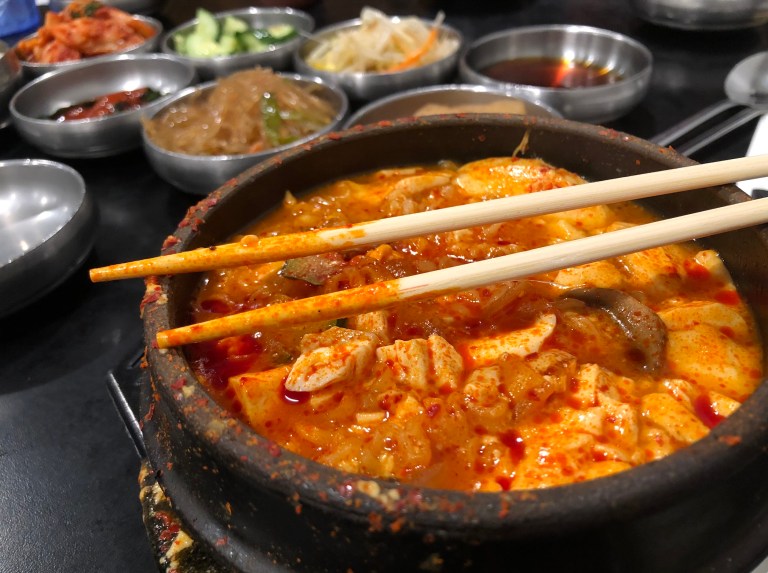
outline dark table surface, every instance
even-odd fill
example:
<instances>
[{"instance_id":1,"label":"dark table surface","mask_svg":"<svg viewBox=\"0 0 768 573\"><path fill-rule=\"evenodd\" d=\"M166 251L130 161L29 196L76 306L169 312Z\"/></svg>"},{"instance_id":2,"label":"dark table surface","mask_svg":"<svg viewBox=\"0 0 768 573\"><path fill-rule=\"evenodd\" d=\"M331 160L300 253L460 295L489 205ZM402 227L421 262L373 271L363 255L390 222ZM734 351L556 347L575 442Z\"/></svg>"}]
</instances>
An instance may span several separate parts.
<instances>
[{"instance_id":1,"label":"dark table surface","mask_svg":"<svg viewBox=\"0 0 768 573\"><path fill-rule=\"evenodd\" d=\"M31 571L77 571L144 572L156 569L141 519L137 479L140 461L106 388L107 373L140 347L142 334L138 306L144 288L140 280L91 285L86 269L157 254L163 241L197 198L170 186L154 174L140 149L116 157L91 160L64 160L82 174L100 212L96 243L83 268L42 299L0 322L0 573ZM642 104L610 126L646 139L724 97L723 83L730 68L745 56L768 48L768 26L730 32L688 32L664 29L635 18L626 0L584 0L450 1L394 0L367 3L393 14L413 13L429 17L439 8L446 12L447 20L470 40L499 29L537 24L566 23L593 25L626 34L648 45L655 58L651 89ZM703 162L745 155L754 124L749 124L693 157ZM319 26L357 16L363 3L346 0L326 0L308 5ZM44 154L22 142L11 127L0 132L0 159L45 158ZM168 27L189 18L198 3L170 0L160 17ZM247 2L199 2L215 11Z\"/></svg>"}]
</instances>

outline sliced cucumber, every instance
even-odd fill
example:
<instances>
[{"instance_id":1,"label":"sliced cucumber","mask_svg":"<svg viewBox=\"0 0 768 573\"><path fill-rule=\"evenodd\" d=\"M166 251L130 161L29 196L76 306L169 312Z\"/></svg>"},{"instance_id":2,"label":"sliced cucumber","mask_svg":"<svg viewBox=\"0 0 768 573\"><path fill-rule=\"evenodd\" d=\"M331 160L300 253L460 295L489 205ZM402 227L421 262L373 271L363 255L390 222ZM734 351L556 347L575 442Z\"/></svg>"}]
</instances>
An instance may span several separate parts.
<instances>
[{"instance_id":1,"label":"sliced cucumber","mask_svg":"<svg viewBox=\"0 0 768 573\"><path fill-rule=\"evenodd\" d=\"M238 33L236 36L240 46L240 50L244 52L256 53L266 51L270 45L263 41L252 31L248 31L246 32Z\"/></svg>"},{"instance_id":2,"label":"sliced cucumber","mask_svg":"<svg viewBox=\"0 0 768 573\"><path fill-rule=\"evenodd\" d=\"M208 58L222 55L221 47L216 41L196 34L192 34L186 37L185 46L185 54L192 57L201 58Z\"/></svg>"},{"instance_id":3,"label":"sliced cucumber","mask_svg":"<svg viewBox=\"0 0 768 573\"><path fill-rule=\"evenodd\" d=\"M211 40L215 42L219 37L221 30L219 22L213 14L202 8L198 8L196 12L197 22L193 35L200 36L203 38Z\"/></svg>"},{"instance_id":4,"label":"sliced cucumber","mask_svg":"<svg viewBox=\"0 0 768 573\"><path fill-rule=\"evenodd\" d=\"M270 49L270 45L284 42L297 35L297 30L289 24L279 24L270 26L265 29L253 29L248 22L240 18L228 16L219 21L214 14L202 8L197 8L197 22L190 34L176 34L173 39L175 51L190 57L205 58L243 53L253 53L262 52Z\"/></svg>"},{"instance_id":5,"label":"sliced cucumber","mask_svg":"<svg viewBox=\"0 0 768 573\"><path fill-rule=\"evenodd\" d=\"M238 33L249 31L250 27L248 23L242 19L231 16L226 16L223 22L221 32L223 36L234 36Z\"/></svg>"},{"instance_id":6,"label":"sliced cucumber","mask_svg":"<svg viewBox=\"0 0 768 573\"><path fill-rule=\"evenodd\" d=\"M239 41L235 35L222 35L219 39L218 43L221 55L230 55L235 54L241 52L241 47Z\"/></svg>"},{"instance_id":7,"label":"sliced cucumber","mask_svg":"<svg viewBox=\"0 0 768 573\"><path fill-rule=\"evenodd\" d=\"M296 35L297 35L297 30L292 25L286 24L278 24L276 25L268 26L266 30L274 43L278 43L286 41Z\"/></svg>"},{"instance_id":8,"label":"sliced cucumber","mask_svg":"<svg viewBox=\"0 0 768 573\"><path fill-rule=\"evenodd\" d=\"M182 54L187 54L186 41L186 36L182 34L175 34L173 37L173 42L174 50Z\"/></svg>"}]
</instances>

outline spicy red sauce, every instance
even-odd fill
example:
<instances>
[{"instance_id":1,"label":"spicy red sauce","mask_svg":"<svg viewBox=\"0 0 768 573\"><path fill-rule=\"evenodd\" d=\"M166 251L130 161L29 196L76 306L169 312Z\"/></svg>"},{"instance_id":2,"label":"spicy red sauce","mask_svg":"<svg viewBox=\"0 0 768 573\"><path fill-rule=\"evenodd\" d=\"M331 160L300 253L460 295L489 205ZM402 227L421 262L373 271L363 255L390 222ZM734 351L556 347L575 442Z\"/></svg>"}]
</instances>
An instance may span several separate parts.
<instances>
[{"instance_id":1,"label":"spicy red sauce","mask_svg":"<svg viewBox=\"0 0 768 573\"><path fill-rule=\"evenodd\" d=\"M66 121L90 119L107 116L121 112L135 110L160 97L160 93L150 88L141 88L134 90L117 92L104 95L91 101L75 104L57 111L48 118L57 121Z\"/></svg>"}]
</instances>

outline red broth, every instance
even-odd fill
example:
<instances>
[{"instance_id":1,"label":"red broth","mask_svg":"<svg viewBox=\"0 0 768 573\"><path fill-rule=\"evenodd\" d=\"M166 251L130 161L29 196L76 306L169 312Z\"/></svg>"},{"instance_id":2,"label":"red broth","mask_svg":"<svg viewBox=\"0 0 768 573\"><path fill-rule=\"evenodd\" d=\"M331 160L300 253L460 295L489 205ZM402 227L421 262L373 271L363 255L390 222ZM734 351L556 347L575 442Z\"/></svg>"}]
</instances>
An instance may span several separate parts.
<instances>
[{"instance_id":1,"label":"red broth","mask_svg":"<svg viewBox=\"0 0 768 573\"><path fill-rule=\"evenodd\" d=\"M682 243L510 282L334 321L268 331L191 346L188 350L196 372L213 396L261 434L307 458L342 470L438 488L484 491L548 487L610 475L668 455L705 436L712 426L735 411L761 381L761 349L753 320L716 253ZM194 321L529 249L651 221L652 215L633 203L593 207L404 240L333 257L208 272L193 303ZM536 159L490 158L464 165L447 162L432 166L386 170L335 182L300 200L288 194L281 207L248 230L256 236L301 231L572 185L577 193L580 177ZM567 288L587 286L619 290L634 297L662 318L667 341L661 369L652 375L638 358L638 350L608 313L561 296Z\"/></svg>"}]
</instances>

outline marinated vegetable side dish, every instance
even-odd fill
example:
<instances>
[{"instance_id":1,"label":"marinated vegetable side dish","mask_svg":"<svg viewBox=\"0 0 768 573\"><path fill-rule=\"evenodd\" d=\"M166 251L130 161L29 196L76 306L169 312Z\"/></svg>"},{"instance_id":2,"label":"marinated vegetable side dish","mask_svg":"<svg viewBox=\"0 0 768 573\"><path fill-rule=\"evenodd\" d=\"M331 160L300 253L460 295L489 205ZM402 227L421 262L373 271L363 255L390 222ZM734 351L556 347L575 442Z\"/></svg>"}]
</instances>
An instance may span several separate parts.
<instances>
[{"instance_id":1,"label":"marinated vegetable side dish","mask_svg":"<svg viewBox=\"0 0 768 573\"><path fill-rule=\"evenodd\" d=\"M122 10L93 1L71 2L60 12L47 12L43 26L37 30L35 35L18 43L16 50L21 59L34 63L56 63L75 60L123 51L141 43L156 34L156 30L145 22Z\"/></svg>"},{"instance_id":2,"label":"marinated vegetable side dish","mask_svg":"<svg viewBox=\"0 0 768 573\"><path fill-rule=\"evenodd\" d=\"M392 73L428 64L446 57L456 51L459 46L456 40L441 37L439 29L442 19L442 13L430 27L416 17L392 18L375 9L367 7L361 11L361 26L342 30L327 39L320 39L316 45L307 56L306 60L309 65L319 70L331 72L343 72Z\"/></svg>"},{"instance_id":3,"label":"marinated vegetable side dish","mask_svg":"<svg viewBox=\"0 0 768 573\"><path fill-rule=\"evenodd\" d=\"M173 46L176 51L187 56L199 58L209 58L246 53L257 53L267 51L298 36L297 30L289 24L278 24L265 27L253 27L244 19L229 15L220 20L213 14L202 8L198 8L196 15L197 22L190 32L180 32L173 35Z\"/></svg>"},{"instance_id":4,"label":"marinated vegetable side dish","mask_svg":"<svg viewBox=\"0 0 768 573\"><path fill-rule=\"evenodd\" d=\"M487 287L333 321L272 330L188 346L189 360L209 393L262 435L305 457L342 470L430 487L474 491L498 491L556 486L606 476L668 455L700 439L739 407L761 381L762 350L754 322L717 253L690 243L663 247ZM273 304L458 265L650 222L652 215L634 203L598 206L398 241L376 247L206 273L192 305L193 323ZM299 200L288 192L281 207L245 232L261 236L303 231L568 186L578 193L579 176L535 159L497 157L461 165L447 161L431 166L394 168L336 181Z\"/></svg>"},{"instance_id":5,"label":"marinated vegetable side dish","mask_svg":"<svg viewBox=\"0 0 768 573\"><path fill-rule=\"evenodd\" d=\"M161 93L151 88L140 88L138 89L107 94L90 101L74 104L58 110L45 119L51 119L57 121L67 121L85 119L91 119L111 115L122 112L135 110L146 104L156 100L161 97Z\"/></svg>"},{"instance_id":6,"label":"marinated vegetable side dish","mask_svg":"<svg viewBox=\"0 0 768 573\"><path fill-rule=\"evenodd\" d=\"M202 91L180 101L161 114L143 122L148 137L158 146L170 151L192 155L229 155L253 153L287 144L315 133L334 120L335 112L329 103L306 88L265 68L255 68L235 73L219 80L212 89Z\"/></svg>"}]
</instances>

